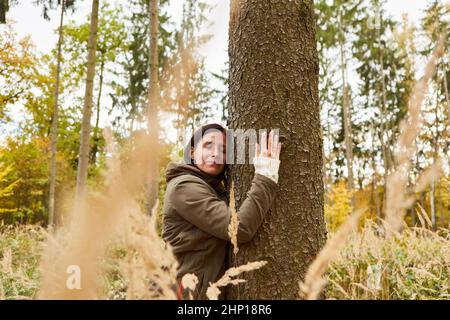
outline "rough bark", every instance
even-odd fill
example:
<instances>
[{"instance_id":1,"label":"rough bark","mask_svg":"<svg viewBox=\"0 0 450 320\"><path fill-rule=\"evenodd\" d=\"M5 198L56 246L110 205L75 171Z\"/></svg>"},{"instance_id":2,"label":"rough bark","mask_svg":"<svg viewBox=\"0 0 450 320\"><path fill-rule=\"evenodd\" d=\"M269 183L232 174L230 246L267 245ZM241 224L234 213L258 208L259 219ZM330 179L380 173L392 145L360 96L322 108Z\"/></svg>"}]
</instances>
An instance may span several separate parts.
<instances>
[{"instance_id":1,"label":"rough bark","mask_svg":"<svg viewBox=\"0 0 450 320\"><path fill-rule=\"evenodd\" d=\"M99 4L99 0L93 0L92 7L90 29L88 44L88 53L87 72L83 112L83 118L82 122L79 153L76 190L77 198L81 199L84 197L87 179L87 174L89 162L89 153L90 149L89 147L90 139L92 107L93 103L93 91L95 70L97 39L98 20Z\"/></svg>"},{"instance_id":2,"label":"rough bark","mask_svg":"<svg viewBox=\"0 0 450 320\"><path fill-rule=\"evenodd\" d=\"M61 57L63 38L63 24L65 8L65 0L62 0L61 7L60 22L59 31L58 48L57 57L56 80L55 84L54 105L53 113L52 117L51 136L51 160L50 164L49 185L49 205L48 203L49 212L48 223L49 227L53 227L55 220L55 200L56 178L56 160L57 148L58 126L58 105L59 93L60 79L61 61Z\"/></svg>"},{"instance_id":3,"label":"rough bark","mask_svg":"<svg viewBox=\"0 0 450 320\"><path fill-rule=\"evenodd\" d=\"M159 185L159 174L158 170L159 162L159 154L158 135L159 131L158 118L158 105L159 101L158 96L158 42L158 0L149 0L149 21L150 25L149 32L150 39L149 58L149 80L150 78L148 93L148 105L147 112L150 137L150 143L154 151L150 163L148 184L147 205L147 211L150 216L153 208L157 201Z\"/></svg>"},{"instance_id":4,"label":"rough bark","mask_svg":"<svg viewBox=\"0 0 450 320\"><path fill-rule=\"evenodd\" d=\"M299 289L299 280L303 280L306 270L324 244L326 235L323 207L323 160L318 88L318 56L316 48L314 7L312 1L288 1L232 0L231 5L229 40L230 74L229 95L230 128L253 129L280 128L280 140L283 144L278 195L270 211L252 241L241 246L235 261L229 263L240 265L250 261L265 260L269 263L259 270L244 274L247 283L228 288L227 299L296 299ZM244 200L254 174L253 166L248 164L231 166L230 176L235 186L235 200L238 207Z\"/></svg>"}]
</instances>

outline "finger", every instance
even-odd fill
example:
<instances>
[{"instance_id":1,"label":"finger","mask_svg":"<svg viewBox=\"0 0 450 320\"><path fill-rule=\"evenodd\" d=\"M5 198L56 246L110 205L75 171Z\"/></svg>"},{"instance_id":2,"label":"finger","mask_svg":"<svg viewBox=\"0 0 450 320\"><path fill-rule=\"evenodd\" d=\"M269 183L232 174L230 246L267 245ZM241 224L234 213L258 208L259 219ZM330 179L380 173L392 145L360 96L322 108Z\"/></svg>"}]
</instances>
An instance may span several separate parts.
<instances>
[{"instance_id":1,"label":"finger","mask_svg":"<svg viewBox=\"0 0 450 320\"><path fill-rule=\"evenodd\" d=\"M273 157L277 157L278 153L279 141L279 136L280 135L276 134L274 136L273 146L273 150L272 153Z\"/></svg>"},{"instance_id":2,"label":"finger","mask_svg":"<svg viewBox=\"0 0 450 320\"><path fill-rule=\"evenodd\" d=\"M269 134L268 143L268 157L271 157L273 153L272 151L273 141L273 130L271 130Z\"/></svg>"},{"instance_id":3,"label":"finger","mask_svg":"<svg viewBox=\"0 0 450 320\"><path fill-rule=\"evenodd\" d=\"M280 157L280 156L282 145L279 141L277 151L277 159L281 158Z\"/></svg>"},{"instance_id":4,"label":"finger","mask_svg":"<svg viewBox=\"0 0 450 320\"><path fill-rule=\"evenodd\" d=\"M258 157L259 155L259 145L256 141L255 146L255 157Z\"/></svg>"},{"instance_id":5,"label":"finger","mask_svg":"<svg viewBox=\"0 0 450 320\"><path fill-rule=\"evenodd\" d=\"M267 156L267 135L266 131L264 131L261 133L260 142L260 146L261 156Z\"/></svg>"}]
</instances>

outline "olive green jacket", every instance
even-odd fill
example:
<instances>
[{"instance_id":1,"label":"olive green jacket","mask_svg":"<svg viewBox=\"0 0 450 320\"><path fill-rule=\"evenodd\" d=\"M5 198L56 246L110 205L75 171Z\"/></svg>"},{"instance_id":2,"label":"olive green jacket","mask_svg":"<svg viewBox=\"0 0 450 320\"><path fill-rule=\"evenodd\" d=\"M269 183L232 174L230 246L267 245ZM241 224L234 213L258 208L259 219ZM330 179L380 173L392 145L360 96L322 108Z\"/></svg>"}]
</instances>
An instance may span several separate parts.
<instances>
[{"instance_id":1,"label":"olive green jacket","mask_svg":"<svg viewBox=\"0 0 450 320\"><path fill-rule=\"evenodd\" d=\"M170 163L166 170L167 188L164 201L163 236L164 240L171 245L174 253L179 263L178 282L185 273L194 273L198 278L199 282L194 293L194 299L206 299L206 291L210 283L217 281L225 273L227 252L230 239L228 229L231 214L228 206L225 189L222 177L216 178L207 175L195 166L188 164L178 164ZM259 228L275 197L277 185L274 181L262 175L256 174L246 198L237 212L239 223L237 237L238 243L244 243L251 240Z\"/></svg>"}]
</instances>

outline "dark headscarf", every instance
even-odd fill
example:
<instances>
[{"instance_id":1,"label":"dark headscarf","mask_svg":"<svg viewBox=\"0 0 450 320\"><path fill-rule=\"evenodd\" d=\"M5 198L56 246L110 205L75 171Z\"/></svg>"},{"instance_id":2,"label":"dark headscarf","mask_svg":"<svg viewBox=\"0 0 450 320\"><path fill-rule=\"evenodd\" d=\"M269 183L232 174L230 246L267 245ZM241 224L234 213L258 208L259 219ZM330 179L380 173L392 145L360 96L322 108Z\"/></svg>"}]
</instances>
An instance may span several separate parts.
<instances>
[{"instance_id":1,"label":"dark headscarf","mask_svg":"<svg viewBox=\"0 0 450 320\"><path fill-rule=\"evenodd\" d=\"M226 173L228 165L226 164L222 173L217 176L212 176L204 172L197 167L194 161L191 157L191 149L195 147L203 137L210 130L217 130L223 133L226 138L227 134L227 130L221 125L213 123L211 124L204 125L196 130L187 144L184 149L184 163L180 164L174 163L169 163L166 169L166 182L168 182L172 179L180 175L187 174L191 174L199 177L205 181L217 191L219 195L223 195L226 191L227 184L226 177Z\"/></svg>"}]
</instances>

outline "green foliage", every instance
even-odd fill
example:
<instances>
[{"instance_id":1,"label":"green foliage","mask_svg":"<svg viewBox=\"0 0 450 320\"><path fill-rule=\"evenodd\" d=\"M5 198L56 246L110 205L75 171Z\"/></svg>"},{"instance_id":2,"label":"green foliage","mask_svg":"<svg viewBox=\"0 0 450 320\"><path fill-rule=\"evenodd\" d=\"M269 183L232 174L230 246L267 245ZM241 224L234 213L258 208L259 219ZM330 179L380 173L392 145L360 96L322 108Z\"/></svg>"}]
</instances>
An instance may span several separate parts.
<instances>
[{"instance_id":1,"label":"green foliage","mask_svg":"<svg viewBox=\"0 0 450 320\"><path fill-rule=\"evenodd\" d=\"M29 38L18 39L17 34L14 32L12 24L8 24L5 28L5 32L0 33L0 110L0 123L7 121L11 119L7 116L7 112L11 106L25 98L29 95L28 89L32 84L31 79L36 62L36 58L32 51L32 44Z\"/></svg>"},{"instance_id":2,"label":"green foliage","mask_svg":"<svg viewBox=\"0 0 450 320\"><path fill-rule=\"evenodd\" d=\"M121 115L117 116L113 124L116 131L121 131L124 136L129 135L131 131L135 129L136 123L141 123L145 122L148 90L148 78L149 30L148 1L144 0L133 0L128 2L124 16L125 24L128 26L122 31L126 36L123 46L122 56L116 61L118 68L112 72L115 76L111 83L112 91L109 95L112 101L111 110L120 111ZM168 4L167 0L159 2L158 56L159 68L159 77L161 78L167 67L168 56L172 51L174 47L172 36L172 32L168 31L171 25L170 16L164 10Z\"/></svg>"},{"instance_id":3,"label":"green foliage","mask_svg":"<svg viewBox=\"0 0 450 320\"><path fill-rule=\"evenodd\" d=\"M11 179L7 177L12 173L13 169L13 165L11 164L10 163L7 167L2 161L3 157L0 152L0 200L4 199L13 195L13 191L14 189L17 185L20 180L20 179L15 180L11 180ZM16 211L16 209L6 208L2 208L0 205L0 214L7 212L11 213Z\"/></svg>"},{"instance_id":4,"label":"green foliage","mask_svg":"<svg viewBox=\"0 0 450 320\"><path fill-rule=\"evenodd\" d=\"M45 207L47 191L48 177L48 169L47 142L40 139L29 141L16 141L8 138L6 148L2 150L3 155L1 161L14 169L8 174L7 184L14 184L9 196L0 200L0 207L6 209L0 216L0 220L9 223L35 223L45 218Z\"/></svg>"}]
</instances>

